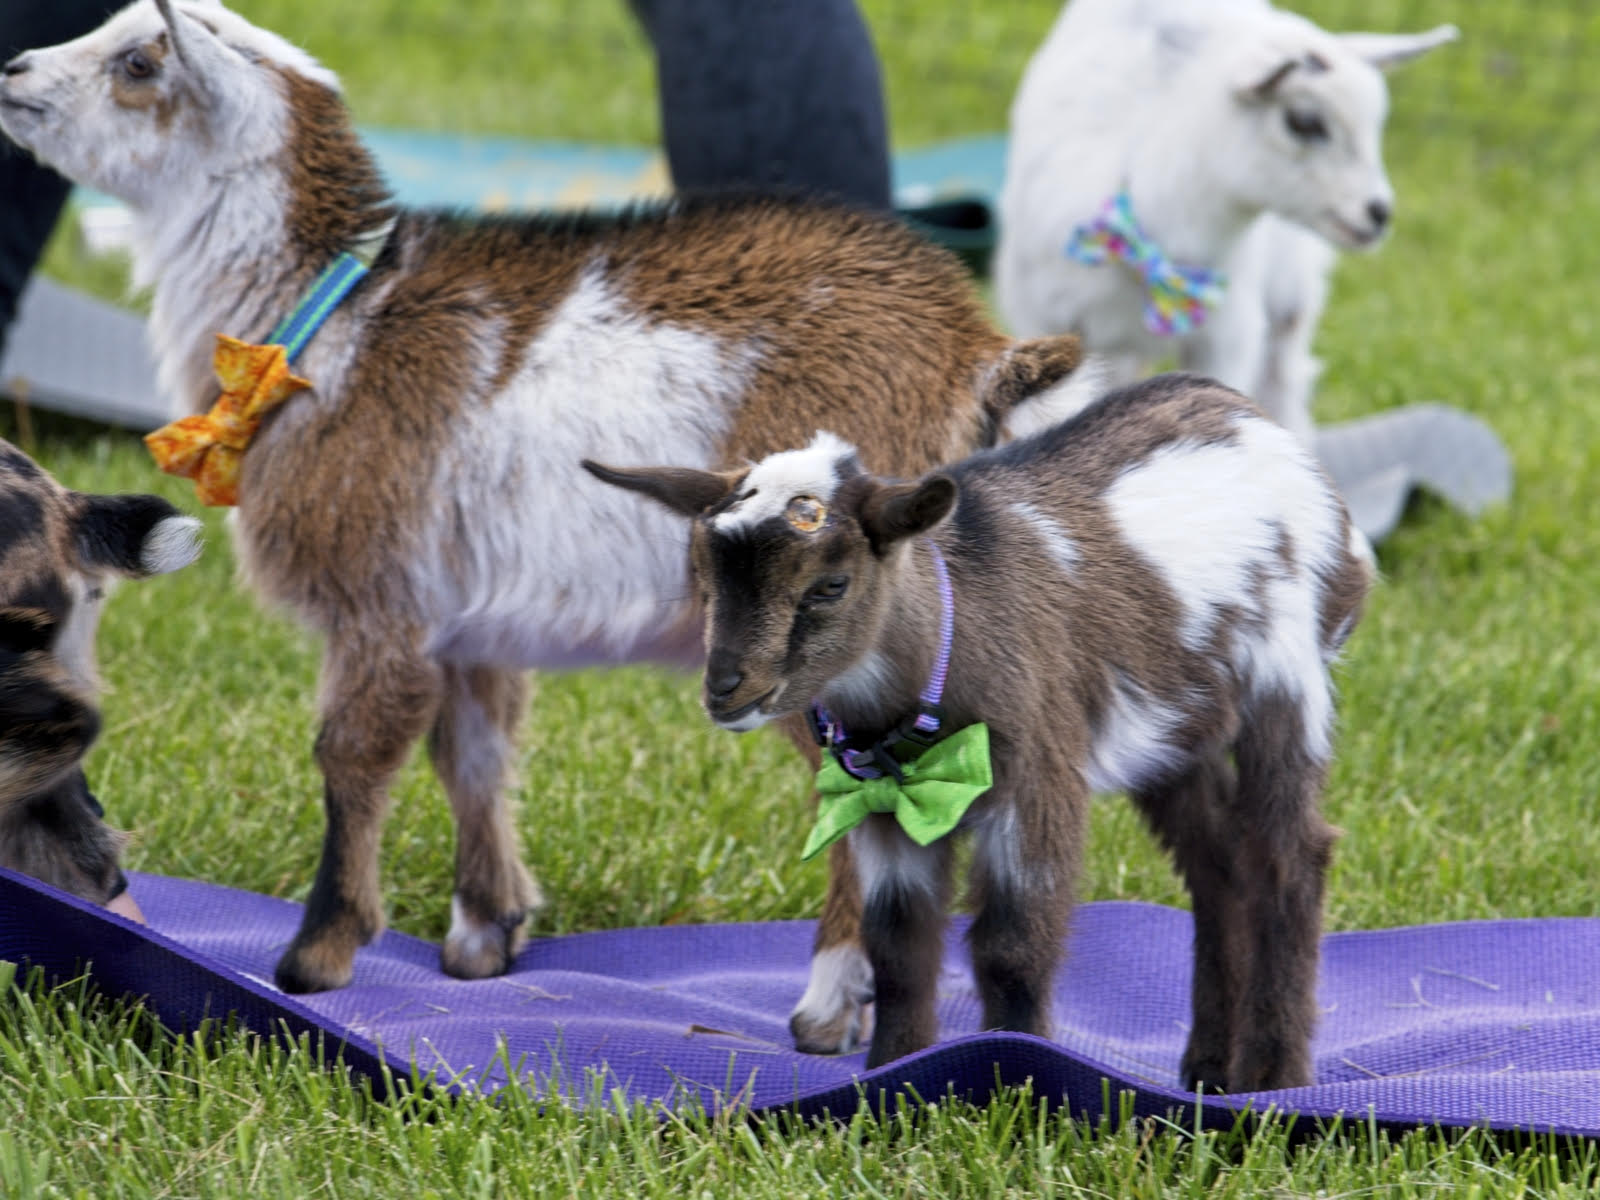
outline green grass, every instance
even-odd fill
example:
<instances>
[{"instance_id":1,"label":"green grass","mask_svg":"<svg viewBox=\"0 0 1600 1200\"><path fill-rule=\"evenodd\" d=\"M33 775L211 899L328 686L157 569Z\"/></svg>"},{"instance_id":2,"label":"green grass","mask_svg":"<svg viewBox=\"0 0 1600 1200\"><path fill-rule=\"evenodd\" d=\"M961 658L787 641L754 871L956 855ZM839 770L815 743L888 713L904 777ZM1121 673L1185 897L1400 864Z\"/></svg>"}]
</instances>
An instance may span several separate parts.
<instances>
[{"instance_id":1,"label":"green grass","mask_svg":"<svg viewBox=\"0 0 1600 1200\"><path fill-rule=\"evenodd\" d=\"M1592 281L1600 272L1600 166L1573 156L1552 166L1458 132L1497 104L1489 76L1467 72L1451 137L1406 118L1405 103L1426 100L1424 66L1405 86L1389 156L1401 202L1394 239L1378 254L1343 262L1322 334L1321 417L1334 420L1413 401L1444 400L1489 419L1510 445L1519 473L1513 503L1476 521L1422 502L1381 553L1385 578L1340 670L1343 732L1326 808L1346 831L1329 884L1328 925L1340 929L1499 916L1594 915L1600 781L1600 538L1592 484L1600 470L1600 351ZM1597 1185L1595 1152L1420 1132L1397 1141L1354 1127L1292 1147L1284 1131L1194 1139L1158 1124L1094 1130L1039 1113L1037 1097L1013 1091L983 1110L952 1102L824 1127L598 1113L422 1098L378 1104L303 1048L289 1053L231 1031L175 1042L144 1016L83 988L25 985L0 1006L0 1193L59 1195L932 1195L1578 1195ZM806 818L804 771L778 737L719 735L699 715L690 678L633 670L540 678L526 731L520 824L526 852L552 901L535 932L815 915L825 886L821 866L797 861ZM314 869L322 825L311 755L317 645L242 592L218 513L207 511L208 552L193 569L119 591L101 631L106 727L88 769L115 822L138 833L128 865L301 899ZM534 6L387 0L351 11L301 0L261 0L244 10L302 40L342 72L363 122L646 141L655 130L648 59L617 4ZM871 0L900 141L999 128L1015 74L1055 5L984 6ZM452 840L446 804L420 759L399 779L383 852L392 924L431 939L445 930ZM134 437L36 414L32 452L67 483L84 489L157 491L192 510L189 486L154 473ZM1123 802L1099 804L1081 894L1183 903L1180 887ZM52 247L50 270L105 291L120 287L116 270L85 265L68 231ZM1451 6L1429 1L1372 24L1429 23ZM0 435L17 436L9 407L0 405ZM1494 7L1503 26L1524 6Z\"/></svg>"}]
</instances>

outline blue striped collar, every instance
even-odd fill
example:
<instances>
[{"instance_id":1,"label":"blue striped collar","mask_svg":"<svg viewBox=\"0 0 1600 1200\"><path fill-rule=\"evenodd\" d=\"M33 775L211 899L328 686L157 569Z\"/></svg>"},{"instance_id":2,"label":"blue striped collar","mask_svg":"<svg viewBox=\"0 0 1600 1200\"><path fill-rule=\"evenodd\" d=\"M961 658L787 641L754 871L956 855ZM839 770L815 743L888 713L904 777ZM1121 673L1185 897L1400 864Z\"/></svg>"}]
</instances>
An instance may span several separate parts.
<instances>
[{"instance_id":1,"label":"blue striped collar","mask_svg":"<svg viewBox=\"0 0 1600 1200\"><path fill-rule=\"evenodd\" d=\"M289 362L295 360L344 297L366 276L386 245L395 228L396 218L390 218L384 224L357 237L349 250L340 253L318 276L288 315L277 324L267 338L267 344L282 344Z\"/></svg>"}]
</instances>

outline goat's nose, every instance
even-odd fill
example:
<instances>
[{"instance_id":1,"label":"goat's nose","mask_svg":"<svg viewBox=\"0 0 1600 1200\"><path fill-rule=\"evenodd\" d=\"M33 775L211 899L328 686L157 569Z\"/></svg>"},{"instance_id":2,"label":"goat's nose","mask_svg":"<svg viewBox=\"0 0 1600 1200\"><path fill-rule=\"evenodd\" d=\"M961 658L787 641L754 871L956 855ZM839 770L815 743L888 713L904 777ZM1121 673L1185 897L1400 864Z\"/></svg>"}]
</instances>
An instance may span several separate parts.
<instances>
[{"instance_id":1,"label":"goat's nose","mask_svg":"<svg viewBox=\"0 0 1600 1200\"><path fill-rule=\"evenodd\" d=\"M1388 201L1374 199L1368 203L1366 211L1375 229L1380 230L1386 226L1392 214L1392 206Z\"/></svg>"},{"instance_id":2,"label":"goat's nose","mask_svg":"<svg viewBox=\"0 0 1600 1200\"><path fill-rule=\"evenodd\" d=\"M23 74L31 68L27 60L28 55L24 53L18 55L7 62L0 68L0 72L9 77Z\"/></svg>"},{"instance_id":3,"label":"goat's nose","mask_svg":"<svg viewBox=\"0 0 1600 1200\"><path fill-rule=\"evenodd\" d=\"M732 695L743 681L743 674L730 663L709 663L704 681L708 698L716 702L724 701Z\"/></svg>"}]
</instances>

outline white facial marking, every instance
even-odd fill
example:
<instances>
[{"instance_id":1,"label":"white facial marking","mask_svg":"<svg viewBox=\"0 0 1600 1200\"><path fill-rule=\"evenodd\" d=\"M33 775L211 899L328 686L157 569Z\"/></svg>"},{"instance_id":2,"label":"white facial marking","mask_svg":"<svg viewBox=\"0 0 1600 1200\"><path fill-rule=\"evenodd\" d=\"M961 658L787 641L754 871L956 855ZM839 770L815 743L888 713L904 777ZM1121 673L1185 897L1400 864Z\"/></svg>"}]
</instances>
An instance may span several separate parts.
<instances>
[{"instance_id":1,"label":"white facial marking","mask_svg":"<svg viewBox=\"0 0 1600 1200\"><path fill-rule=\"evenodd\" d=\"M1077 545L1057 520L1026 501L1013 501L1010 508L1038 538L1042 544L1047 557L1066 575L1073 574L1080 562L1080 552Z\"/></svg>"},{"instance_id":2,"label":"white facial marking","mask_svg":"<svg viewBox=\"0 0 1600 1200\"><path fill-rule=\"evenodd\" d=\"M179 516L164 519L156 524L146 536L141 551L141 568L148 574L161 574L177 570L195 561L200 554L202 525L198 519Z\"/></svg>"},{"instance_id":3,"label":"white facial marking","mask_svg":"<svg viewBox=\"0 0 1600 1200\"><path fill-rule=\"evenodd\" d=\"M713 721L722 729L730 732L741 733L752 731L768 723L771 719L770 715L762 711L759 706L733 721L726 721L713 717Z\"/></svg>"},{"instance_id":4,"label":"white facial marking","mask_svg":"<svg viewBox=\"0 0 1600 1200\"><path fill-rule=\"evenodd\" d=\"M1300 443L1286 429L1254 416L1236 422L1237 442L1221 445L1173 444L1122 475L1105 495L1123 537L1161 573L1184 609L1180 635L1189 649L1206 650L1226 612L1242 614L1246 622L1232 636L1235 669L1254 684L1256 696L1275 691L1300 701L1312 752L1325 757L1333 708L1325 677L1315 602L1319 591L1313 574L1332 565L1344 551L1338 502ZM1288 535L1290 558L1284 561L1281 538Z\"/></svg>"},{"instance_id":5,"label":"white facial marking","mask_svg":"<svg viewBox=\"0 0 1600 1200\"><path fill-rule=\"evenodd\" d=\"M807 986L791 1016L814 1029L832 1025L849 1009L858 1009L872 999L874 979L872 969L863 951L855 944L841 944L818 952L812 957ZM840 1043L833 1049L838 1053L849 1053L859 1046L862 1033L861 1015L859 1011L841 1032Z\"/></svg>"},{"instance_id":6,"label":"white facial marking","mask_svg":"<svg viewBox=\"0 0 1600 1200\"><path fill-rule=\"evenodd\" d=\"M711 528L724 533L740 528L749 528L767 519L783 515L792 499L798 496L811 496L826 503L832 499L838 483L837 464L855 453L852 446L830 432L819 430L806 448L774 453L755 465L739 488L742 498L711 520Z\"/></svg>"},{"instance_id":7,"label":"white facial marking","mask_svg":"<svg viewBox=\"0 0 1600 1200\"><path fill-rule=\"evenodd\" d=\"M71 602L53 649L53 654L69 677L83 691L91 693L98 689L98 676L94 656L95 637L106 592L111 581L93 577L81 577L69 572L67 586L71 594Z\"/></svg>"},{"instance_id":8,"label":"white facial marking","mask_svg":"<svg viewBox=\"0 0 1600 1200\"><path fill-rule=\"evenodd\" d=\"M660 462L709 468L756 360L754 351L700 328L647 319L627 303L597 264L585 271L530 346L518 374L492 403L461 421L432 481L440 522L427 536L437 547L421 557L422 586L443 618L430 639L430 651L448 659L555 668L654 658L689 664L700 654L699 626L691 622L686 522L644 498L601 484L578 466L584 457L618 464ZM486 345L482 370L491 372L496 357Z\"/></svg>"},{"instance_id":9,"label":"white facial marking","mask_svg":"<svg viewBox=\"0 0 1600 1200\"><path fill-rule=\"evenodd\" d=\"M1135 789L1160 778L1182 761L1182 754L1172 746L1171 738L1184 718L1179 708L1162 702L1119 678L1113 689L1111 702L1095 728L1085 778L1092 792L1106 792Z\"/></svg>"}]
</instances>

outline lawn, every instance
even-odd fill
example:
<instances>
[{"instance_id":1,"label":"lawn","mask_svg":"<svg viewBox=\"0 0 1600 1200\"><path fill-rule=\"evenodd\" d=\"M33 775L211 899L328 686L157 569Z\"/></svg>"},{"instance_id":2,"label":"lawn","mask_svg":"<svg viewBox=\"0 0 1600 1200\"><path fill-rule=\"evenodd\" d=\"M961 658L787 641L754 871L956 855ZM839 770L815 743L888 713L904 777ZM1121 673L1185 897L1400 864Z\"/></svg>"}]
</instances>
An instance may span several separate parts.
<instances>
[{"instance_id":1,"label":"lawn","mask_svg":"<svg viewBox=\"0 0 1600 1200\"><path fill-rule=\"evenodd\" d=\"M1495 119L1531 111L1541 93L1508 66L1504 39L1447 50L1399 84L1388 158L1400 199L1394 238L1377 254L1343 262L1318 347L1326 363L1318 414L1329 421L1415 401L1442 400L1487 418L1511 446L1519 477L1512 504L1475 521L1422 501L1381 553L1384 579L1339 671L1343 726L1326 808L1345 833L1328 887L1328 924L1334 930L1502 916L1596 915L1600 780L1600 537L1593 480L1600 474L1600 357L1592 282L1600 273L1600 164L1560 148L1581 139L1554 91L1535 145ZM0 1192L48 1195L928 1195L1584 1194L1600 1182L1594 1150L1420 1133L1396 1141L1356 1127L1291 1148L1285 1131L1195 1139L1157 1125L1091 1130L1040 1112L1040 1097L1014 1091L983 1110L952 1102L824 1127L576 1111L429 1099L381 1105L315 1059L227 1031L179 1042L159 1034L146 1015L80 987L20 986L0 1009ZM800 864L807 778L778 737L717 734L696 710L694 680L651 670L541 676L526 731L520 832L551 903L534 924L539 935L617 926L815 916L824 889L821 864ZM311 751L317 646L236 584L223 521L209 509L207 554L187 572L122 589L109 607L100 640L107 724L88 771L114 822L137 833L128 865L302 899L315 866L323 818ZM239 8L309 47L342 73L364 123L649 142L654 122L649 61L618 0L522 6L509 0L375 0L361 5L255 0ZM900 143L1001 128L1010 87L1055 5L871 0ZM452 838L447 806L420 757L400 778L383 848L393 926L434 939L446 929ZM66 483L83 489L156 491L193 510L189 485L155 474L134 436L37 416L31 451ZM1181 888L1124 803L1098 805L1082 896L1183 903ZM1324 2L1311 11L1376 27L1481 18L1504 36L1525 5ZM1528 63L1556 62L1571 35L1600 44L1574 5L1541 6ZM103 288L120 286L63 232L50 251L51 272ZM0 436L18 436L9 405L0 406Z\"/></svg>"}]
</instances>

